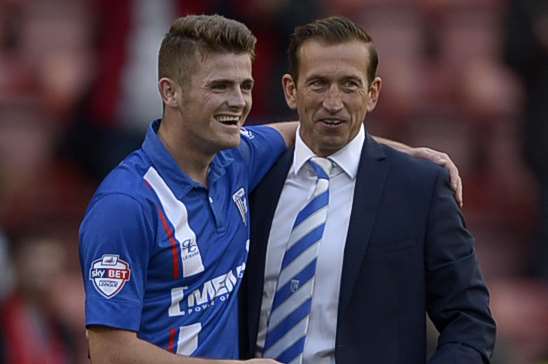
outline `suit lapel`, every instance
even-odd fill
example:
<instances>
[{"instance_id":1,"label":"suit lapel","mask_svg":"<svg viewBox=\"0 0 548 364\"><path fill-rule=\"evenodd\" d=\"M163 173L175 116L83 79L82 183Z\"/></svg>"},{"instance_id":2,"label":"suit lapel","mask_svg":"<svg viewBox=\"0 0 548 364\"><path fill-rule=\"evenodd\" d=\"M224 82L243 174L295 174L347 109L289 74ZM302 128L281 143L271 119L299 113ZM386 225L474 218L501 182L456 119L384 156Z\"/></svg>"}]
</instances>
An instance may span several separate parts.
<instances>
[{"instance_id":1,"label":"suit lapel","mask_svg":"<svg viewBox=\"0 0 548 364\"><path fill-rule=\"evenodd\" d=\"M367 135L359 165L348 232L345 247L339 302L339 318L350 301L352 290L363 261L379 207L385 182L389 167L389 163L381 147L372 138Z\"/></svg>"},{"instance_id":2,"label":"suit lapel","mask_svg":"<svg viewBox=\"0 0 548 364\"><path fill-rule=\"evenodd\" d=\"M294 149L291 148L278 160L251 195L251 237L248 264L246 271L246 287L247 313L249 329L249 348L252 348L254 355L260 310L263 292L264 274L267 246L271 225L274 215L284 184L286 178L293 161Z\"/></svg>"}]
</instances>

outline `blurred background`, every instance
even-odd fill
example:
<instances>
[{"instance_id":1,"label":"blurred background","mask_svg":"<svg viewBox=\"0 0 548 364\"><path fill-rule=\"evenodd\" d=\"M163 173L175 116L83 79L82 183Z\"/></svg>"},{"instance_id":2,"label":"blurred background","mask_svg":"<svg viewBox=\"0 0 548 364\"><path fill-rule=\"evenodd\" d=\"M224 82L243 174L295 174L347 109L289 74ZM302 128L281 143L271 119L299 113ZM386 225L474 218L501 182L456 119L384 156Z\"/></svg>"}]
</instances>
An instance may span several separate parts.
<instances>
[{"instance_id":1,"label":"blurred background","mask_svg":"<svg viewBox=\"0 0 548 364\"><path fill-rule=\"evenodd\" d=\"M287 39L294 26L327 15L345 15L363 25L376 41L384 85L379 106L366 120L370 132L417 146L428 146L447 152L457 164L464 181L464 211L468 226L476 236L478 255L492 295L492 307L499 327L494 364L548 364L548 0L115 0L0 0L0 364L88 363L83 318L83 291L78 259L78 226L92 193L107 172L141 143L148 121L161 116L161 102L156 89L156 59L161 40L175 17L191 13L218 13L245 22L258 37L253 110L248 123L293 119L284 102L280 78L287 66L286 55Z\"/></svg>"}]
</instances>

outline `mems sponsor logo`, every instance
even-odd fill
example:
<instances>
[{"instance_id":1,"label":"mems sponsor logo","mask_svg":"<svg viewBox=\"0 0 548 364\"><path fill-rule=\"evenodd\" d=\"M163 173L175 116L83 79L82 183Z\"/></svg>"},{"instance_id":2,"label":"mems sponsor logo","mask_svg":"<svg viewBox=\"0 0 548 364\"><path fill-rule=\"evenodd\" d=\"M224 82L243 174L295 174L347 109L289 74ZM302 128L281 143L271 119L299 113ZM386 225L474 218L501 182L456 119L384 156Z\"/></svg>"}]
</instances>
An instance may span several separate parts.
<instances>
[{"instance_id":1,"label":"mems sponsor logo","mask_svg":"<svg viewBox=\"0 0 548 364\"><path fill-rule=\"evenodd\" d=\"M177 316L189 315L196 312L200 312L227 300L237 284L238 280L242 278L245 270L245 262L224 274L222 274L207 281L199 288L188 293L188 287L179 287L171 289L171 304L168 313L170 317Z\"/></svg>"}]
</instances>

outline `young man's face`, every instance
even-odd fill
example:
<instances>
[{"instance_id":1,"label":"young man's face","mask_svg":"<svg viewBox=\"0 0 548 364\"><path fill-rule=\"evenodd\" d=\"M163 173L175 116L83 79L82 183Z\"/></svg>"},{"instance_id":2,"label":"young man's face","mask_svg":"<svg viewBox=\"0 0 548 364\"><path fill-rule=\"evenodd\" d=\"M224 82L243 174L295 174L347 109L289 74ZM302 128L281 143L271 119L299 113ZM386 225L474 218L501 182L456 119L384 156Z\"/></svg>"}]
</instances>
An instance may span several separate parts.
<instances>
[{"instance_id":1,"label":"young man's face","mask_svg":"<svg viewBox=\"0 0 548 364\"><path fill-rule=\"evenodd\" d=\"M237 147L240 142L240 128L244 123L252 105L252 91L253 85L251 56L246 53L239 54L229 53L209 53L204 57L196 55L196 63L191 67L190 83L182 85L177 102L184 129L193 145L212 153L228 148Z\"/></svg>"},{"instance_id":2,"label":"young man's face","mask_svg":"<svg viewBox=\"0 0 548 364\"><path fill-rule=\"evenodd\" d=\"M332 154L345 146L357 135L367 113L375 108L381 85L381 78L376 78L370 85L367 78L367 71L369 64L369 52L366 44L358 41L352 41L330 45L315 40L308 40L298 49L299 63L297 84L290 75L284 75L283 81L286 100L290 108L297 109L301 125L300 134L303 140L316 155L325 156Z\"/></svg>"}]
</instances>

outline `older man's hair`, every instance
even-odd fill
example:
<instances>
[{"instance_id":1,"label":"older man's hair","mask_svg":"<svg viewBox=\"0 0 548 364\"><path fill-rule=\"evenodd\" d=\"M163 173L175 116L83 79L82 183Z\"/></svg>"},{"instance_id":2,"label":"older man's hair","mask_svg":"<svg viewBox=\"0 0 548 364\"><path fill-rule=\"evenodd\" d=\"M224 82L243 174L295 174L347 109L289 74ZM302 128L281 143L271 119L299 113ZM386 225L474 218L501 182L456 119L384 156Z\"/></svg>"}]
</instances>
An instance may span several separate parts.
<instances>
[{"instance_id":1,"label":"older man's hair","mask_svg":"<svg viewBox=\"0 0 548 364\"><path fill-rule=\"evenodd\" d=\"M338 44L356 40L364 43L368 46L369 56L369 62L367 72L368 83L371 83L376 76L378 64L378 55L372 39L368 33L359 26L347 18L338 16L334 16L313 21L304 25L296 27L294 32L291 36L288 50L289 72L296 82L298 78L299 60L298 51L304 43L309 40L315 40L330 45Z\"/></svg>"},{"instance_id":2,"label":"older man's hair","mask_svg":"<svg viewBox=\"0 0 548 364\"><path fill-rule=\"evenodd\" d=\"M158 70L159 79L165 77L170 78L182 84L188 81L192 72L192 67L199 57L204 58L210 53L222 53L249 54L252 60L254 59L256 38L248 28L240 22L217 15L189 15L175 20L169 31L164 37L159 51Z\"/></svg>"}]
</instances>

